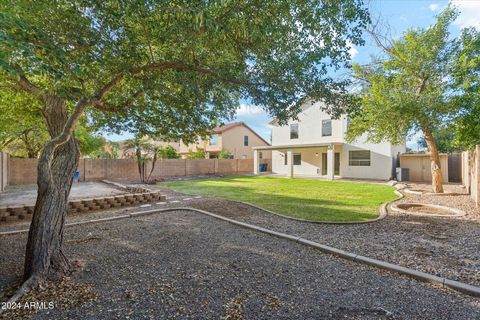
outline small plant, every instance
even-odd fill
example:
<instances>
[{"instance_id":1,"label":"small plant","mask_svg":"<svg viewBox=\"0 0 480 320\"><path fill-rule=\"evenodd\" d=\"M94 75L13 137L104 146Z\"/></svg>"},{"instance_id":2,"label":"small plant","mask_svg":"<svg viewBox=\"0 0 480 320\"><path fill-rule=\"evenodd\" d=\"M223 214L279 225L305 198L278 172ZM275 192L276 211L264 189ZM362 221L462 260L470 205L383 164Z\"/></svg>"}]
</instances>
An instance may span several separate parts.
<instances>
[{"instance_id":1,"label":"small plant","mask_svg":"<svg viewBox=\"0 0 480 320\"><path fill-rule=\"evenodd\" d=\"M231 153L227 150L223 148L222 149L219 154L218 158L221 159L232 159L233 157Z\"/></svg>"}]
</instances>

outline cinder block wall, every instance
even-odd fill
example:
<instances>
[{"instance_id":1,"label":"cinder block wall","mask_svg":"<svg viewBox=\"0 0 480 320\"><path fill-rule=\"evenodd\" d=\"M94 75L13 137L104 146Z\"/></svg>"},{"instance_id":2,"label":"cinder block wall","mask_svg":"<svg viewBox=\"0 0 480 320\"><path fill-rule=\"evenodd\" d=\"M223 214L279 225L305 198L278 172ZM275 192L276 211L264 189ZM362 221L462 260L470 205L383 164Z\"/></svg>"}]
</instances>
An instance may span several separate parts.
<instances>
[{"instance_id":1,"label":"cinder block wall","mask_svg":"<svg viewBox=\"0 0 480 320\"><path fill-rule=\"evenodd\" d=\"M0 192L4 191L8 184L8 173L9 155L6 153L0 152Z\"/></svg>"},{"instance_id":2,"label":"cinder block wall","mask_svg":"<svg viewBox=\"0 0 480 320\"><path fill-rule=\"evenodd\" d=\"M164 160L158 160L155 165L151 178L158 179L165 177L224 174L253 173L253 159L235 159L231 160L207 159L168 159ZM139 174L137 162L133 159L80 159L78 167L80 174L79 181L96 181L105 179L115 181L139 181ZM12 185L35 184L37 177L37 159L21 159L11 158L8 167L8 183ZM145 167L147 177L152 167L152 162L146 162ZM271 170L271 159L261 159L260 163L268 163L268 170Z\"/></svg>"},{"instance_id":3,"label":"cinder block wall","mask_svg":"<svg viewBox=\"0 0 480 320\"><path fill-rule=\"evenodd\" d=\"M477 145L475 150L467 151L462 153L462 183L470 193L471 197L475 202L477 206L480 206L480 145Z\"/></svg>"}]
</instances>

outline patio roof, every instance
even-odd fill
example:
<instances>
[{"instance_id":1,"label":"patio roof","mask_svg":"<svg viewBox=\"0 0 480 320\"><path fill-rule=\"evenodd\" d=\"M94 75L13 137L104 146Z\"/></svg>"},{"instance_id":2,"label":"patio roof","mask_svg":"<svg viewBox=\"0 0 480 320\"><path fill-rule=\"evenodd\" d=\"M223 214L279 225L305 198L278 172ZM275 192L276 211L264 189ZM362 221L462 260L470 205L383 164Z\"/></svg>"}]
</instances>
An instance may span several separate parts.
<instances>
[{"instance_id":1,"label":"patio roof","mask_svg":"<svg viewBox=\"0 0 480 320\"><path fill-rule=\"evenodd\" d=\"M330 145L342 145L345 143L339 142L334 142L330 143L324 143L306 144L302 144L284 145L264 146L260 146L254 147L251 149L258 150L268 150L287 149L308 148L328 147Z\"/></svg>"}]
</instances>

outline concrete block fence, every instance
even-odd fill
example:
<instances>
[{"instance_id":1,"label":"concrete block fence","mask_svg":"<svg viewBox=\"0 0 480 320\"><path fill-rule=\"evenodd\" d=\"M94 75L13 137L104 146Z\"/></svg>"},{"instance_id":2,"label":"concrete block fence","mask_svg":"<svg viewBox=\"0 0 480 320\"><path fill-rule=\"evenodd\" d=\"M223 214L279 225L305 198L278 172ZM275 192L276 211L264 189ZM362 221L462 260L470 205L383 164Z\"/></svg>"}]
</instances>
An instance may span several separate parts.
<instances>
[{"instance_id":1,"label":"concrete block fence","mask_svg":"<svg viewBox=\"0 0 480 320\"><path fill-rule=\"evenodd\" d=\"M478 207L480 206L480 145L477 145L474 150L466 151L462 153L462 182L464 186L465 186Z\"/></svg>"},{"instance_id":2,"label":"concrete block fence","mask_svg":"<svg viewBox=\"0 0 480 320\"><path fill-rule=\"evenodd\" d=\"M166 159L157 161L154 169L151 178L158 179L168 177L225 174L232 174L253 173L253 159ZM78 168L80 172L80 181L97 181L106 179L113 181L139 181L139 175L137 162L133 159L81 159ZM37 179L37 159L26 159L12 158L8 159L8 155L4 155L7 163L4 167L5 172L5 184L14 185L35 184ZM267 168L271 171L271 159L262 159L259 163L267 163ZM152 162L147 161L145 171L148 175L152 166Z\"/></svg>"},{"instance_id":3,"label":"concrete block fence","mask_svg":"<svg viewBox=\"0 0 480 320\"><path fill-rule=\"evenodd\" d=\"M124 194L115 196L86 199L74 200L69 201L67 214L84 213L99 210L104 210L113 208L117 208L157 201L165 201L165 196L162 196L159 191L150 191L146 192ZM31 220L33 213L34 205L30 205L26 206L22 206L0 207L0 223L22 220Z\"/></svg>"},{"instance_id":4,"label":"concrete block fence","mask_svg":"<svg viewBox=\"0 0 480 320\"><path fill-rule=\"evenodd\" d=\"M8 171L9 155L5 153L0 152L0 192L4 191L6 187L8 184Z\"/></svg>"}]
</instances>

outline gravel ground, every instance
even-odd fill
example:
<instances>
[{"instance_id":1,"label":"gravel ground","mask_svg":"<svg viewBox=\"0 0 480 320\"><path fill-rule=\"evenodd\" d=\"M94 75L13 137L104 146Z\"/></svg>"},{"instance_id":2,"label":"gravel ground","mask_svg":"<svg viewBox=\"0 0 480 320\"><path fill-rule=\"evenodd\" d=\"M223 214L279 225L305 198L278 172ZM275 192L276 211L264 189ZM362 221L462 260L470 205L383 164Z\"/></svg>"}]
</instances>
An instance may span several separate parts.
<instances>
[{"instance_id":1,"label":"gravel ground","mask_svg":"<svg viewBox=\"0 0 480 320\"><path fill-rule=\"evenodd\" d=\"M296 243L245 229L196 213L180 211L157 214L139 218L73 227L66 229L66 247L68 256L83 260L83 270L70 279L95 291L96 299L87 298L86 302L37 313L34 319L163 319L167 318L224 319L423 319L478 319L480 315L480 300L456 292L439 288L411 279L340 259ZM14 282L21 275L22 255L27 235L0 236L0 247L7 248L0 262L0 290Z\"/></svg>"},{"instance_id":2,"label":"gravel ground","mask_svg":"<svg viewBox=\"0 0 480 320\"><path fill-rule=\"evenodd\" d=\"M296 235L341 249L403 266L474 285L480 286L480 214L468 195L454 196L422 196L407 194L400 202L420 202L447 205L467 211L466 217L457 218L435 217L422 217L392 212L383 220L367 224L337 225L305 223L282 218L243 204L208 198L197 199L166 189L162 192L168 196L167 203L158 205L154 203L148 207L131 207L119 210L98 211L93 213L68 216L66 222L75 222L90 219L109 217L134 211L169 207L190 206L210 211L225 216L278 231ZM0 232L28 228L28 222L0 224ZM460 191L458 186L450 185L445 189L456 192Z\"/></svg>"},{"instance_id":3,"label":"gravel ground","mask_svg":"<svg viewBox=\"0 0 480 320\"><path fill-rule=\"evenodd\" d=\"M209 211L241 221L302 237L341 249L451 279L468 283L480 287L480 213L471 200L468 195L454 196L419 196L407 194L401 202L409 201L448 205L466 211L468 215L458 218L436 217L423 217L392 212L390 211L386 218L373 223L342 225L305 223L276 216L246 205L210 198L194 199L173 204L183 206L187 205ZM163 192L172 200L181 200L187 196L164 188Z\"/></svg>"}]
</instances>

